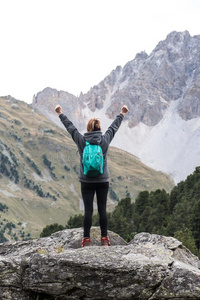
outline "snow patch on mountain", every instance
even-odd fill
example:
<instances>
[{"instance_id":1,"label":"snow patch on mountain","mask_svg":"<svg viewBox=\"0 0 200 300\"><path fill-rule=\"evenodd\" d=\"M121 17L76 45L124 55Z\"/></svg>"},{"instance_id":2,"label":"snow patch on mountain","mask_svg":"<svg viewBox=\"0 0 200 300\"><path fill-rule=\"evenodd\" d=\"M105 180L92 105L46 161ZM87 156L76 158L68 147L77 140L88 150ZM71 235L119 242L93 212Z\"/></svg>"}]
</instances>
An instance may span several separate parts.
<instances>
[{"instance_id":1,"label":"snow patch on mountain","mask_svg":"<svg viewBox=\"0 0 200 300\"><path fill-rule=\"evenodd\" d=\"M200 153L200 118L196 118L191 120L185 121L177 114L176 109L180 101L171 102L162 120L155 126L147 126L142 123L133 128L128 128L125 121L113 141L113 145L131 153L137 156L145 164L157 170L162 171L171 175L176 183L186 178L188 174L192 173L197 165L197 161L199 161Z\"/></svg>"}]
</instances>

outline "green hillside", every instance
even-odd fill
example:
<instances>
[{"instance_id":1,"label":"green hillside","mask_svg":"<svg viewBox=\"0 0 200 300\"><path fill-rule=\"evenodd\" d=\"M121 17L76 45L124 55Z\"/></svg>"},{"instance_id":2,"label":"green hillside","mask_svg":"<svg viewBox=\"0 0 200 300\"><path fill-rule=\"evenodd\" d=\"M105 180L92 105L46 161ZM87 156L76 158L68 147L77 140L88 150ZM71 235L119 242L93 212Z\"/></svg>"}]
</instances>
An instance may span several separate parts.
<instances>
[{"instance_id":1,"label":"green hillside","mask_svg":"<svg viewBox=\"0 0 200 300\"><path fill-rule=\"evenodd\" d=\"M9 96L0 98L0 130L1 134L0 143L0 231L7 239L24 239L32 237L38 237L43 228L48 224L57 223L65 225L70 216L82 211L82 203L80 191L80 184L77 179L79 166L79 157L76 146L73 142L64 128L62 129L47 119L40 113L32 109L30 105ZM111 176L108 209L111 210L116 206L118 200L129 195L134 200L140 191L145 190L151 191L160 188L170 191L174 185L173 181L165 174L156 171L144 165L134 156L121 150L111 147L109 154L109 164Z\"/></svg>"}]
</instances>

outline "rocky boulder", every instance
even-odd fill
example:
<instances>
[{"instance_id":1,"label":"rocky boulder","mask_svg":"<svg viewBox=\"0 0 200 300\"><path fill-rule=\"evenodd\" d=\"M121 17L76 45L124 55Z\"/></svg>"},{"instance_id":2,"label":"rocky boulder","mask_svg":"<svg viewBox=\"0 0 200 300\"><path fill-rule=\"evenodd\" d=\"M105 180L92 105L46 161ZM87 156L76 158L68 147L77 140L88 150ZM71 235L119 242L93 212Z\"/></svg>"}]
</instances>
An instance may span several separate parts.
<instances>
[{"instance_id":1,"label":"rocky boulder","mask_svg":"<svg viewBox=\"0 0 200 300\"><path fill-rule=\"evenodd\" d=\"M92 227L91 234L93 243L91 247L80 248L82 228L60 231L48 237L24 242L6 243L0 245L0 299L25 300L36 300L95 299L184 299L200 299L200 266L199 259L174 238L145 233L137 234L132 241L128 244L115 233L109 232L112 245L108 247L101 247L99 242L100 232L98 227Z\"/></svg>"}]
</instances>

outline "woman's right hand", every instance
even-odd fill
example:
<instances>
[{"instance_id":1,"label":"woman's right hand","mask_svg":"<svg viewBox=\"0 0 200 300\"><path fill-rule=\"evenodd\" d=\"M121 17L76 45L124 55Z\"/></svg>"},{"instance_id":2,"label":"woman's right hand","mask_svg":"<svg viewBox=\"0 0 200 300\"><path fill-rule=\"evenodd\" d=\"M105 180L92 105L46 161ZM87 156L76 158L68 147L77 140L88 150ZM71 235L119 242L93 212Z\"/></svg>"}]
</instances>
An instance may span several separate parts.
<instances>
[{"instance_id":1,"label":"woman's right hand","mask_svg":"<svg viewBox=\"0 0 200 300\"><path fill-rule=\"evenodd\" d=\"M58 104L55 108L55 110L59 116L60 115L62 114L62 107L59 105Z\"/></svg>"}]
</instances>

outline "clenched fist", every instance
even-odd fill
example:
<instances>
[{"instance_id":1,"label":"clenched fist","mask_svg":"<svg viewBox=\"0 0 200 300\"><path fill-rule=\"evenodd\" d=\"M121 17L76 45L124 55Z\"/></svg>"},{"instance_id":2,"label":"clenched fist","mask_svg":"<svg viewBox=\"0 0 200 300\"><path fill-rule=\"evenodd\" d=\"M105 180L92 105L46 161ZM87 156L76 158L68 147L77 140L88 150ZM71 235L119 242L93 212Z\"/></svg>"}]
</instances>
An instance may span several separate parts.
<instances>
[{"instance_id":1,"label":"clenched fist","mask_svg":"<svg viewBox=\"0 0 200 300\"><path fill-rule=\"evenodd\" d=\"M59 105L58 104L55 108L55 112L56 111L58 115L62 114L62 107Z\"/></svg>"},{"instance_id":2,"label":"clenched fist","mask_svg":"<svg viewBox=\"0 0 200 300\"><path fill-rule=\"evenodd\" d=\"M121 108L121 112L124 116L128 111L128 109L126 105L125 105Z\"/></svg>"}]
</instances>

